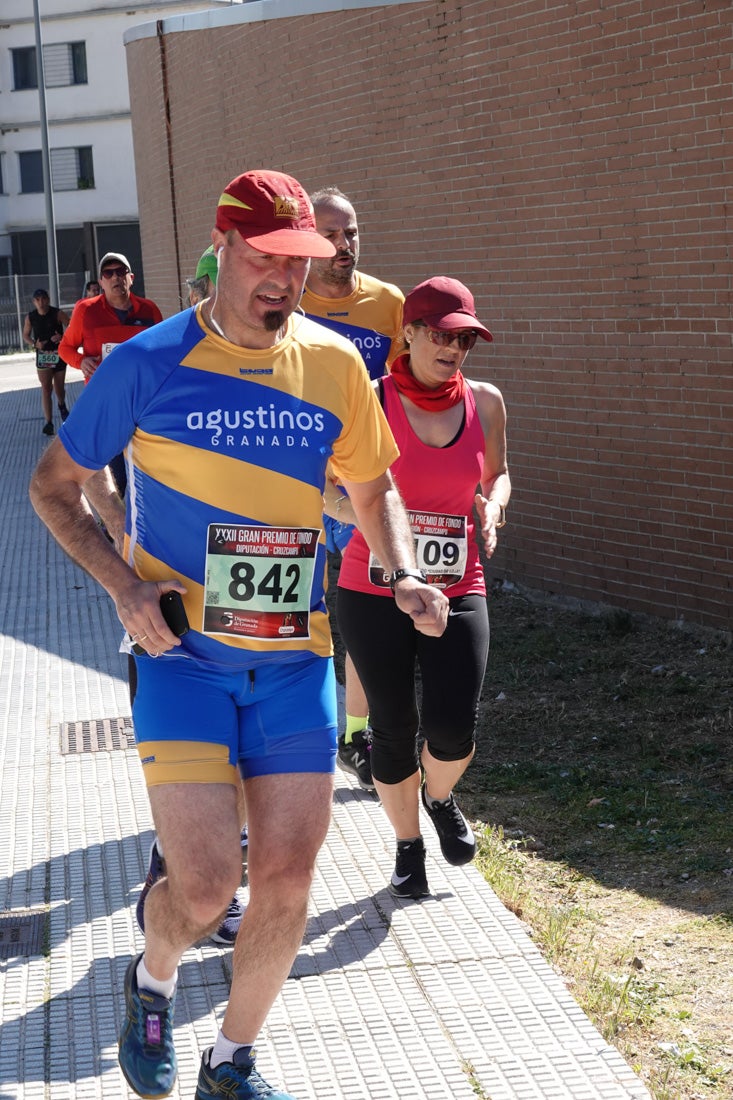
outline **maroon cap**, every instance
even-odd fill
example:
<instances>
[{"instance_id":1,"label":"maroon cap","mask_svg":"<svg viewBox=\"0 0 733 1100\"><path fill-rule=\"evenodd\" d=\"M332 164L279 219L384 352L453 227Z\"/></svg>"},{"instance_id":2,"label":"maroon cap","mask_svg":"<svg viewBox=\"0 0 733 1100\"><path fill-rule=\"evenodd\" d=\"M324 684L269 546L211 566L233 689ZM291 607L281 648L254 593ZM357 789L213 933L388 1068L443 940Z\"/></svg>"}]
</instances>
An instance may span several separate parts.
<instances>
[{"instance_id":1,"label":"maroon cap","mask_svg":"<svg viewBox=\"0 0 733 1100\"><path fill-rule=\"evenodd\" d=\"M312 205L307 194L298 181L283 173L268 171L251 171L240 175L229 183L220 197L217 209L216 226L222 233L235 228L250 246L264 253L281 256L299 256L330 259L336 253L335 247L317 232Z\"/></svg>"},{"instance_id":2,"label":"maroon cap","mask_svg":"<svg viewBox=\"0 0 733 1100\"><path fill-rule=\"evenodd\" d=\"M418 285L406 296L403 309L403 320L405 324L421 321L434 329L445 330L469 328L475 331L487 341L493 341L492 333L477 319L474 299L467 287L457 280L443 276L436 276Z\"/></svg>"}]
</instances>

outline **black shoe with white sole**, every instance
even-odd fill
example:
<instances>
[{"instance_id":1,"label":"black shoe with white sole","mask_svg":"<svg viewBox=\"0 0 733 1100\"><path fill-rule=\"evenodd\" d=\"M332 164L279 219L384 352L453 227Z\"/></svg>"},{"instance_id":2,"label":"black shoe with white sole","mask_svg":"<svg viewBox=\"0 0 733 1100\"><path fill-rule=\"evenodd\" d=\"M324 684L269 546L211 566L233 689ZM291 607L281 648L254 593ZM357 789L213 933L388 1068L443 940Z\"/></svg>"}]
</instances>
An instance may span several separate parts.
<instances>
[{"instance_id":1,"label":"black shoe with white sole","mask_svg":"<svg viewBox=\"0 0 733 1100\"><path fill-rule=\"evenodd\" d=\"M468 863L475 857L476 845L474 834L462 814L452 793L446 801L433 801L431 805L427 800L425 784L421 791L422 802L436 829L444 859L453 866L460 866Z\"/></svg>"}]
</instances>

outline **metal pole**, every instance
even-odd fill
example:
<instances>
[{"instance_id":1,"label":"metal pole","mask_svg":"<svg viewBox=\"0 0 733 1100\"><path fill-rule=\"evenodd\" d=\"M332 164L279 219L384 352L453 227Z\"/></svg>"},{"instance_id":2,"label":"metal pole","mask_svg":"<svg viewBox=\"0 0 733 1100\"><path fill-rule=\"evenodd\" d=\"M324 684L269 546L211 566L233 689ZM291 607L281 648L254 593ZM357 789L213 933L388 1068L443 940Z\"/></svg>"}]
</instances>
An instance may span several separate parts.
<instances>
[{"instance_id":1,"label":"metal pole","mask_svg":"<svg viewBox=\"0 0 733 1100\"><path fill-rule=\"evenodd\" d=\"M21 312L19 278L17 274L14 274L13 278L14 282L15 298L20 350L22 351L26 348L23 339L23 320Z\"/></svg>"},{"instance_id":2,"label":"metal pole","mask_svg":"<svg viewBox=\"0 0 733 1100\"><path fill-rule=\"evenodd\" d=\"M35 31L35 38L42 150L42 161L46 219L46 239L49 282L49 292L52 304L60 307L58 267L49 144L48 122L46 108L45 79L42 44L41 25L38 0L33 0Z\"/></svg>"}]
</instances>

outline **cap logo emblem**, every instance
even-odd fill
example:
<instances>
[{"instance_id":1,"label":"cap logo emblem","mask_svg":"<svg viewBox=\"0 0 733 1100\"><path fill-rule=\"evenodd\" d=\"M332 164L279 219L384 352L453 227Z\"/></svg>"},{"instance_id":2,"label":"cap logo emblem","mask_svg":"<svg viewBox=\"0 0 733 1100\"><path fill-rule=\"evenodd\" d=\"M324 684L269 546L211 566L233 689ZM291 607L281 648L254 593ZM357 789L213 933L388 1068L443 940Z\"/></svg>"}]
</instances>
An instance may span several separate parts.
<instances>
[{"instance_id":1,"label":"cap logo emblem","mask_svg":"<svg viewBox=\"0 0 733 1100\"><path fill-rule=\"evenodd\" d=\"M285 196L275 196L274 201L274 216L277 217L292 219L299 217L299 205L296 199Z\"/></svg>"}]
</instances>

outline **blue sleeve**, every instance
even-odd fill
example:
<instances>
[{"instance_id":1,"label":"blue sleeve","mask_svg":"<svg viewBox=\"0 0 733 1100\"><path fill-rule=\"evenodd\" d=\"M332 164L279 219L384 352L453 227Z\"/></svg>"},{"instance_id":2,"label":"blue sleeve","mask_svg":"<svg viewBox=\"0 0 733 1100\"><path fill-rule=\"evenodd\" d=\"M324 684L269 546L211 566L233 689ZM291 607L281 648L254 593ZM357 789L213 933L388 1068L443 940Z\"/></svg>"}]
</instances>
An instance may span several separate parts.
<instances>
[{"instance_id":1,"label":"blue sleeve","mask_svg":"<svg viewBox=\"0 0 733 1100\"><path fill-rule=\"evenodd\" d=\"M87 469L99 469L123 451L140 423L146 409L160 387L177 368L182 357L203 334L194 318L193 311L187 311L144 331L116 347L97 369L59 430L59 439L73 460Z\"/></svg>"}]
</instances>

